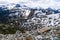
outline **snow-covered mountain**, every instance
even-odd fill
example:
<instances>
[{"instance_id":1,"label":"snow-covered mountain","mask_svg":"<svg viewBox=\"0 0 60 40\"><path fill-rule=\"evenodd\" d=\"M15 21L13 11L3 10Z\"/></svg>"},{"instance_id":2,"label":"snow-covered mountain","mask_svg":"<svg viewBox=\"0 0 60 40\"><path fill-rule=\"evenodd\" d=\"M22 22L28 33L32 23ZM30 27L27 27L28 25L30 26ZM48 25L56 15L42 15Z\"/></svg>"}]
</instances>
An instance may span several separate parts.
<instances>
[{"instance_id":1,"label":"snow-covered mountain","mask_svg":"<svg viewBox=\"0 0 60 40\"><path fill-rule=\"evenodd\" d=\"M10 14L10 10L14 8L23 8L21 7L25 8L23 7L32 9L37 10L35 9L40 10L45 10L52 11L56 13L60 13L60 9L59 11L60 7L60 1L58 0L0 0L0 16L1 14L0 19L1 20L5 21L3 19L6 17Z\"/></svg>"}]
</instances>

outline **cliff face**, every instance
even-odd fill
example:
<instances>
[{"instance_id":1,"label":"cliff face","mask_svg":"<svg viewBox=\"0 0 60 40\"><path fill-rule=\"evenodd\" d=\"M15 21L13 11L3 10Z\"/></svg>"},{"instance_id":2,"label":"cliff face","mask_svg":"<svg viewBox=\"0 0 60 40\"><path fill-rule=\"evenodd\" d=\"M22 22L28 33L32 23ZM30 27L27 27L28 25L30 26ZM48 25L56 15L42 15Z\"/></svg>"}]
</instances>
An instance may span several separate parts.
<instances>
[{"instance_id":1,"label":"cliff face","mask_svg":"<svg viewBox=\"0 0 60 40\"><path fill-rule=\"evenodd\" d=\"M7 18L9 14L9 10L8 9L6 10L2 8L0 8L0 21L1 23L6 22L7 22L8 19Z\"/></svg>"}]
</instances>

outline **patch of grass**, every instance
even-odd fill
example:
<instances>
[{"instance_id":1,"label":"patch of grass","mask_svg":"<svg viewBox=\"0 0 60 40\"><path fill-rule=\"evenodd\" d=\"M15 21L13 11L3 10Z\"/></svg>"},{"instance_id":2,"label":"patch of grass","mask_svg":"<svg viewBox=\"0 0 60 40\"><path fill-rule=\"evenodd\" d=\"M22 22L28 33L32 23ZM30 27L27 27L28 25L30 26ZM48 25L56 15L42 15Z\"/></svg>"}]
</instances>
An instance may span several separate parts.
<instances>
[{"instance_id":1,"label":"patch of grass","mask_svg":"<svg viewBox=\"0 0 60 40\"><path fill-rule=\"evenodd\" d=\"M17 30L18 29L14 26L12 26L8 24L0 24L0 34L14 34Z\"/></svg>"}]
</instances>

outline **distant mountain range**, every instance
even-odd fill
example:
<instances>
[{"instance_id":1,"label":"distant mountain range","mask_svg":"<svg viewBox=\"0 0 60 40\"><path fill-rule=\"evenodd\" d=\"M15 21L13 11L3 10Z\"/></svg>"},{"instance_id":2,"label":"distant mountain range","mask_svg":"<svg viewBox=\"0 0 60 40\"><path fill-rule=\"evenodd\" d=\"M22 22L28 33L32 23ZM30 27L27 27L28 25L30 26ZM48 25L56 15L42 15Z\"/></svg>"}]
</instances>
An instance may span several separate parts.
<instances>
[{"instance_id":1,"label":"distant mountain range","mask_svg":"<svg viewBox=\"0 0 60 40\"><path fill-rule=\"evenodd\" d=\"M11 10L6 7L5 8L3 4L0 8L0 22L5 22L9 19L7 19L9 14L12 13L9 11ZM60 13L60 9L54 10L56 9L48 8L46 10L55 12L56 13ZM23 6L19 4L15 4L14 8L15 6L15 8L20 7L26 7L28 6L23 5ZM38 10L43 10L41 8ZM33 9L35 8L30 8ZM37 10L39 9L34 9ZM28 8L29 8L30 7L28 7Z\"/></svg>"},{"instance_id":2,"label":"distant mountain range","mask_svg":"<svg viewBox=\"0 0 60 40\"><path fill-rule=\"evenodd\" d=\"M60 9L59 9L55 10L57 9L47 8L48 11L52 11L56 13L60 13L60 10L59 12Z\"/></svg>"}]
</instances>

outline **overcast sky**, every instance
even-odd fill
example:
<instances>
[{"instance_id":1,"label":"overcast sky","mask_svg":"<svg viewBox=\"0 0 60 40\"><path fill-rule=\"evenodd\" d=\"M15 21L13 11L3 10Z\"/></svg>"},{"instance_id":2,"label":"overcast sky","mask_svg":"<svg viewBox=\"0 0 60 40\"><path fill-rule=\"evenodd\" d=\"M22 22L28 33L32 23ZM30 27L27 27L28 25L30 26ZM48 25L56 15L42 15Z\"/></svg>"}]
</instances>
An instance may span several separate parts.
<instances>
[{"instance_id":1,"label":"overcast sky","mask_svg":"<svg viewBox=\"0 0 60 40\"><path fill-rule=\"evenodd\" d=\"M25 5L32 8L37 8L35 7L39 8L40 7L45 8L52 7L50 8L60 9L60 0L0 0L0 3L21 3ZM22 3L22 2L23 2L24 3Z\"/></svg>"}]
</instances>

